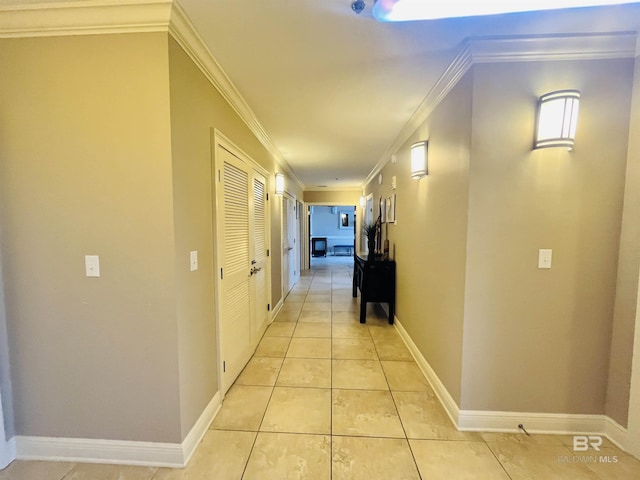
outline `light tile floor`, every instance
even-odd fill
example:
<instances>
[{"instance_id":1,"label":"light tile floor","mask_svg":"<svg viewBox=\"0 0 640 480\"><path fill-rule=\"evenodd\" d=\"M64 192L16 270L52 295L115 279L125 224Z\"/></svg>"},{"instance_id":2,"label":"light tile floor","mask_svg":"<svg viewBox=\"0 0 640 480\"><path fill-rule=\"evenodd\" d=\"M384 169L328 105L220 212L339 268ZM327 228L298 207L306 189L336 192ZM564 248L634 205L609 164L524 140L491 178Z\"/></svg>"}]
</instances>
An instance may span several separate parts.
<instances>
[{"instance_id":1,"label":"light tile floor","mask_svg":"<svg viewBox=\"0 0 640 480\"><path fill-rule=\"evenodd\" d=\"M224 404L186 469L150 468L84 464L17 461L0 473L0 480L268 480L272 479L355 480L431 479L544 480L558 479L633 480L640 478L640 462L608 443L597 456L577 455L571 449L572 436L564 436L457 432L395 329L388 324L380 308L369 308L366 325L358 322L359 304L351 296L351 267L329 263L305 274L292 291L275 321L267 330L253 357L227 394Z\"/></svg>"}]
</instances>

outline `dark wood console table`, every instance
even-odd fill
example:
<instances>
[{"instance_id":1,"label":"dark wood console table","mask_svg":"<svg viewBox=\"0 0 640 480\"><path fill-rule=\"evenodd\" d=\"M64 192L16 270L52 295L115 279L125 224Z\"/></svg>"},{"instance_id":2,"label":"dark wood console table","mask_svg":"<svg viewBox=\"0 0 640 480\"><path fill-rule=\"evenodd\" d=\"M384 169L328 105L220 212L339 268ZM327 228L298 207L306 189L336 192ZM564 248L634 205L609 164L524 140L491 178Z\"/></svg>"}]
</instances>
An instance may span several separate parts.
<instances>
[{"instance_id":1,"label":"dark wood console table","mask_svg":"<svg viewBox=\"0 0 640 480\"><path fill-rule=\"evenodd\" d=\"M360 323L365 323L366 319L366 306L367 302L377 302L388 303L389 307L389 323L393 324L394 320L396 275L396 266L395 261L389 260L367 260L367 254L356 254L354 258L353 289L353 297L357 297L357 290L359 287L361 295L360 316Z\"/></svg>"}]
</instances>

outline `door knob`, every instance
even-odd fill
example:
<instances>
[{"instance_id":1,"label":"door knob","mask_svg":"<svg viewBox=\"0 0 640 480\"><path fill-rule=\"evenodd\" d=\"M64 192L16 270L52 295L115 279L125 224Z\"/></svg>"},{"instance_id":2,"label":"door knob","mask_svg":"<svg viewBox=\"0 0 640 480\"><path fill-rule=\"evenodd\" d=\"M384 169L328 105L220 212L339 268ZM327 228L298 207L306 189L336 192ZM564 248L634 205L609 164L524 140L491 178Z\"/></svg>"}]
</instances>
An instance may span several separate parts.
<instances>
[{"instance_id":1,"label":"door knob","mask_svg":"<svg viewBox=\"0 0 640 480\"><path fill-rule=\"evenodd\" d=\"M260 267L252 267L252 270L251 268L249 276L251 276L258 272L262 270L262 268Z\"/></svg>"}]
</instances>

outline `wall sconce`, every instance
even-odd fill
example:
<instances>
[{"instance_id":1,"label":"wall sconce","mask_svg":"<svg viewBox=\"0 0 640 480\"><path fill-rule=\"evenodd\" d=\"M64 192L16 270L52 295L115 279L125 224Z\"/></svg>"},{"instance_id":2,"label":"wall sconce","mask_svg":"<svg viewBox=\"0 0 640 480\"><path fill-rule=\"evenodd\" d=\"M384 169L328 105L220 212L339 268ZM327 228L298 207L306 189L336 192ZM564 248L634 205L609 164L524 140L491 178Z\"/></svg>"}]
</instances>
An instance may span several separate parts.
<instances>
[{"instance_id":1,"label":"wall sconce","mask_svg":"<svg viewBox=\"0 0 640 480\"><path fill-rule=\"evenodd\" d=\"M428 174L428 141L421 141L413 144L411 147L411 177L414 179L419 179Z\"/></svg>"},{"instance_id":2,"label":"wall sconce","mask_svg":"<svg viewBox=\"0 0 640 480\"><path fill-rule=\"evenodd\" d=\"M563 147L569 150L573 148L577 123L579 106L580 92L576 90L566 90L548 93L540 97L538 103L536 132L534 145L534 149L553 147Z\"/></svg>"},{"instance_id":3,"label":"wall sconce","mask_svg":"<svg viewBox=\"0 0 640 480\"><path fill-rule=\"evenodd\" d=\"M366 204L366 200L364 196L360 196L360 197L359 201L360 207L364 208Z\"/></svg>"},{"instance_id":4,"label":"wall sconce","mask_svg":"<svg viewBox=\"0 0 640 480\"><path fill-rule=\"evenodd\" d=\"M284 182L284 175L281 173L276 173L275 176L275 193L281 196L284 192L285 183Z\"/></svg>"}]
</instances>

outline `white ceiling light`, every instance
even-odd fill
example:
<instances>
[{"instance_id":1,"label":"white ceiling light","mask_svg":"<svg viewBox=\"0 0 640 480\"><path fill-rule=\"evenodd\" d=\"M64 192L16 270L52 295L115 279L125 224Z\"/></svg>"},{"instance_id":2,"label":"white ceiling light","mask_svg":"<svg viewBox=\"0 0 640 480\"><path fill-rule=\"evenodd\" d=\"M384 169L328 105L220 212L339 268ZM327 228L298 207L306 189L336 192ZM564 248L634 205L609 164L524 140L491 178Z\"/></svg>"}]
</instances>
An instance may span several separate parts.
<instances>
[{"instance_id":1,"label":"white ceiling light","mask_svg":"<svg viewBox=\"0 0 640 480\"><path fill-rule=\"evenodd\" d=\"M619 0L498 0L486 2L475 0L376 0L372 10L373 15L378 21L385 22L438 19L440 18L461 17L522 12L567 8L636 3L631 1Z\"/></svg>"}]
</instances>

